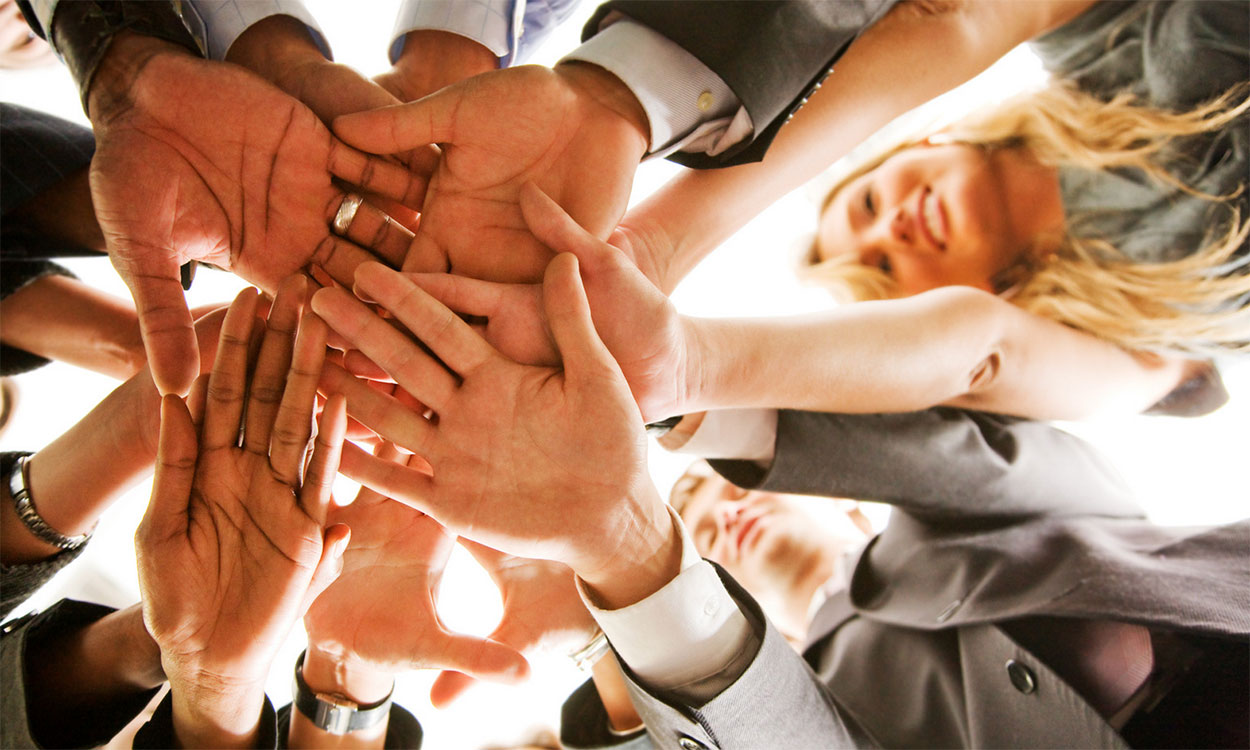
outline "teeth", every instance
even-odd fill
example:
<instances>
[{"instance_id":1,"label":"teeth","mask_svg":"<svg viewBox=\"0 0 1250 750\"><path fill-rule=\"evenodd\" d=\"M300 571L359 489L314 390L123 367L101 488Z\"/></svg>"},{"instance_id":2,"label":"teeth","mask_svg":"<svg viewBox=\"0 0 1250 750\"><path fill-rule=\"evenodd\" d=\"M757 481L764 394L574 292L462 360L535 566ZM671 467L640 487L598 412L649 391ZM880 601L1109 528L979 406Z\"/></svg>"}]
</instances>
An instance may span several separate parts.
<instances>
[{"instance_id":1,"label":"teeth","mask_svg":"<svg viewBox=\"0 0 1250 750\"><path fill-rule=\"evenodd\" d=\"M937 240L942 247L945 247L946 241L944 234L944 225L941 218L939 205L936 197L931 191L926 194L923 206L923 218L931 235Z\"/></svg>"}]
</instances>

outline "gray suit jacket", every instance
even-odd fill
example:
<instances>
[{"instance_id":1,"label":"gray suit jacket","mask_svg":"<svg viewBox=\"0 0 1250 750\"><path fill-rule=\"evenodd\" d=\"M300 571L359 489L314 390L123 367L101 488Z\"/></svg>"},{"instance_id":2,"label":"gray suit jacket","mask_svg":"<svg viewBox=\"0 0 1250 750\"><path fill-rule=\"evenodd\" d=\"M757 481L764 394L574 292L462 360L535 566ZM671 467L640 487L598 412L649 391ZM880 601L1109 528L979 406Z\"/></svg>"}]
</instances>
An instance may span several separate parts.
<instances>
[{"instance_id":1,"label":"gray suit jacket","mask_svg":"<svg viewBox=\"0 0 1250 750\"><path fill-rule=\"evenodd\" d=\"M848 415L781 412L775 461L767 471L743 462L712 462L718 471L745 487L882 500L898 506L887 529L870 543L854 569L849 590L828 600L814 618L802 659L769 624L751 598L725 575L726 585L763 638L751 666L730 686L704 705L690 705L642 686L628 674L632 696L647 725L650 743L660 747L817 748L851 745L1020 747L1115 747L1125 743L1086 701L999 626L1005 620L1046 616L1124 621L1200 635L1246 638L1250 631L1250 522L1205 529L1162 528L1146 522L1117 474L1083 442L1049 425L940 407L912 414ZM584 685L565 707L565 738L572 747L613 744L611 737L595 727L595 696ZM1035 682L1030 693L1014 688L1006 665L1011 660L1026 668Z\"/></svg>"}]
</instances>

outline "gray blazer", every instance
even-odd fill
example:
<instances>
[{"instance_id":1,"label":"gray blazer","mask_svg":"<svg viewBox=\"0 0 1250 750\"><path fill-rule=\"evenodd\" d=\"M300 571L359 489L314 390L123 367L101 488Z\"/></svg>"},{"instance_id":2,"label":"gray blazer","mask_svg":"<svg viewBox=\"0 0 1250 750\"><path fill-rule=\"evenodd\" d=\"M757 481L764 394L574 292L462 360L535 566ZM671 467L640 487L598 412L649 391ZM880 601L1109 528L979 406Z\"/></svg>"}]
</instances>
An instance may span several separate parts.
<instances>
[{"instance_id":1,"label":"gray blazer","mask_svg":"<svg viewBox=\"0 0 1250 750\"><path fill-rule=\"evenodd\" d=\"M940 407L910 414L850 415L780 412L775 460L767 471L743 462L712 462L719 472L742 486L879 500L898 506L886 530L869 544L854 569L848 591L832 598L815 614L803 658L764 619L756 603L727 576L721 577L763 639L752 663L733 684L702 706L690 705L642 686L628 674L630 690L650 735L631 739L641 747L822 748L839 746L1120 747L1126 743L1074 690L998 626L1009 619L1045 616L1118 620L1200 635L1246 638L1250 633L1250 521L1217 528L1161 528L1146 521L1117 474L1081 440L1045 424ZM584 685L566 704L564 736L571 748L615 744L597 721L603 713L591 688ZM1014 687L1008 661L1026 670L1032 685L1026 691Z\"/></svg>"}]
</instances>

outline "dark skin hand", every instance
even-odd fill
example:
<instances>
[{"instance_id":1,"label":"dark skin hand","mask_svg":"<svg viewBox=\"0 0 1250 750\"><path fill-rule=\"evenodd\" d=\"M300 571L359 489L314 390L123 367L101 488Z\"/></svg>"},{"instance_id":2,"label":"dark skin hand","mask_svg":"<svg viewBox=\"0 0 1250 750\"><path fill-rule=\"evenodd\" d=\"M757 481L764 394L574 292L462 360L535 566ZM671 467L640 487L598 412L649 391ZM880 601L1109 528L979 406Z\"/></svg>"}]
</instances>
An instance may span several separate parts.
<instances>
[{"instance_id":1,"label":"dark skin hand","mask_svg":"<svg viewBox=\"0 0 1250 750\"><path fill-rule=\"evenodd\" d=\"M134 296L155 380L162 392L185 394L199 369L191 320L179 281L179 267L188 260L200 260L228 269L272 292L284 277L316 265L336 279L349 281L356 266L372 254L333 235L329 225L345 194L334 178L399 201L413 202L424 185L403 167L355 152L334 139L313 113L293 98L238 66L204 61L171 44L124 32L113 41L88 93L88 110L95 127L97 149L91 171L92 196L109 255Z\"/></svg>"}]
</instances>

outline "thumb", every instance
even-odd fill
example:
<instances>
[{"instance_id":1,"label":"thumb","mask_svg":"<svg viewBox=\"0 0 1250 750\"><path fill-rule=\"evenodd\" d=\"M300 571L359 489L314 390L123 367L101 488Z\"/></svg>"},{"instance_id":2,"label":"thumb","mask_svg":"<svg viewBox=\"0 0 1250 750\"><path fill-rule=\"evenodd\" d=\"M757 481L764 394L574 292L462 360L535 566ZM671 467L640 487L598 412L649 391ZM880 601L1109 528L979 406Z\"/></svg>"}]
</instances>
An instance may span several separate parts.
<instances>
[{"instance_id":1,"label":"thumb","mask_svg":"<svg viewBox=\"0 0 1250 750\"><path fill-rule=\"evenodd\" d=\"M315 599L336 580L343 570L343 557L350 540L350 529L346 524L333 524L325 530L321 557L310 581L300 608L301 619Z\"/></svg>"},{"instance_id":2,"label":"thumb","mask_svg":"<svg viewBox=\"0 0 1250 750\"><path fill-rule=\"evenodd\" d=\"M529 664L520 652L494 639L484 639L462 634L446 633L441 662L447 668L440 676L431 690L431 702L438 707L445 705L458 696L477 679L511 684L517 683L529 677Z\"/></svg>"},{"instance_id":3,"label":"thumb","mask_svg":"<svg viewBox=\"0 0 1250 750\"><path fill-rule=\"evenodd\" d=\"M339 116L332 121L332 130L344 143L366 152L377 154L391 154L407 151L429 144L450 142L453 137L454 115L463 97L457 86L410 103L400 104Z\"/></svg>"},{"instance_id":4,"label":"thumb","mask_svg":"<svg viewBox=\"0 0 1250 750\"><path fill-rule=\"evenodd\" d=\"M186 406L178 396L167 395L162 398L160 413L160 430L156 465L151 498L142 524L158 538L165 538L185 529L187 509L191 494L197 458L196 430Z\"/></svg>"},{"instance_id":5,"label":"thumb","mask_svg":"<svg viewBox=\"0 0 1250 750\"><path fill-rule=\"evenodd\" d=\"M523 216L532 234L542 243L557 253L572 253L585 267L586 272L597 270L615 249L589 233L568 215L565 210L535 184L531 182L522 185L519 201Z\"/></svg>"},{"instance_id":6,"label":"thumb","mask_svg":"<svg viewBox=\"0 0 1250 750\"><path fill-rule=\"evenodd\" d=\"M166 269L131 269L118 266L118 270L130 289L136 306L142 336L154 382L161 393L185 396L200 372L199 349L193 321L178 276L178 270L171 259Z\"/></svg>"},{"instance_id":7,"label":"thumb","mask_svg":"<svg viewBox=\"0 0 1250 750\"><path fill-rule=\"evenodd\" d=\"M561 253L548 265L543 282L544 307L550 328L563 362L566 377L578 377L593 374L613 373L623 380L619 368L594 328L589 306L579 273L577 259L569 253Z\"/></svg>"}]
</instances>

